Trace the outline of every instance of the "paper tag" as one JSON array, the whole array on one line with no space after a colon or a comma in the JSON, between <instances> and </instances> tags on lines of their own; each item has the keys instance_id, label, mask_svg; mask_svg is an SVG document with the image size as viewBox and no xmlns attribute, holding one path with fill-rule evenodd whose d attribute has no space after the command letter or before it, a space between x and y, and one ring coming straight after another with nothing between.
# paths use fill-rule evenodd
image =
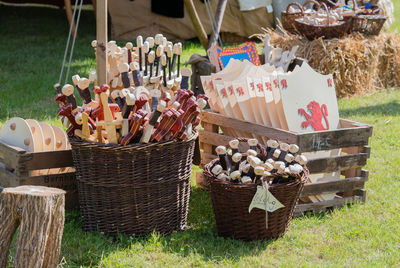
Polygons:
<instances>
[{"instance_id":1,"label":"paper tag","mask_svg":"<svg viewBox=\"0 0 400 268\"><path fill-rule=\"evenodd\" d=\"M257 191L253 198L251 203L249 207L249 214L254 207L265 210L267 209L268 212L273 212L278 209L284 207L284 205L279 202L269 191L265 190L262 186L257 186ZM268 201L266 194L268 192Z\"/></svg>"}]
</instances>

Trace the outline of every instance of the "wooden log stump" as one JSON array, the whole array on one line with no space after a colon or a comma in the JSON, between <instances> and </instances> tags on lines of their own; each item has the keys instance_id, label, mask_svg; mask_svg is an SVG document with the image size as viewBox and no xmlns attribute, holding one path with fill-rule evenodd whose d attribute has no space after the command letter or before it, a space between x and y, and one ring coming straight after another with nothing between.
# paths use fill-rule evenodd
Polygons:
<instances>
[{"instance_id":1,"label":"wooden log stump","mask_svg":"<svg viewBox=\"0 0 400 268\"><path fill-rule=\"evenodd\" d=\"M65 190L40 186L20 186L13 188L4 188L0 195L0 268L6 267L10 245L14 234L19 226L19 230L16 245L16 250L14 267L57 267L59 260L60 248L64 225Z\"/></svg>"}]
</instances>

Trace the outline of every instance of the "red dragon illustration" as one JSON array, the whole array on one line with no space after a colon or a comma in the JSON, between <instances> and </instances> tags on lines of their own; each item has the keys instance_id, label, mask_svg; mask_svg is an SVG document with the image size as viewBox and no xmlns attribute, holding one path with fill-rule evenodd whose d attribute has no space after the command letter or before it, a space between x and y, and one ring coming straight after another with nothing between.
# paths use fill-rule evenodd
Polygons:
<instances>
[{"instance_id":1,"label":"red dragon illustration","mask_svg":"<svg viewBox=\"0 0 400 268\"><path fill-rule=\"evenodd\" d=\"M306 128L311 125L311 126L315 131L328 130L329 128L329 123L327 118L328 112L326 104L324 104L320 105L319 103L315 101L311 101L307 106L308 111L312 114L311 115L306 112L303 108L298 109L299 114L304 116L306 120L301 123L301 128ZM326 128L324 128L322 121L322 119L324 119L326 124Z\"/></svg>"}]
</instances>

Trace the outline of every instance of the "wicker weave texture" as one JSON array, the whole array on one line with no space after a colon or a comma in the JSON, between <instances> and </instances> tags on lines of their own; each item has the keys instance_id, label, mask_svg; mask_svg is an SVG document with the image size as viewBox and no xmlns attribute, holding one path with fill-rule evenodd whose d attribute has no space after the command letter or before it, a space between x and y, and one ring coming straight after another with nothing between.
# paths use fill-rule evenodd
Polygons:
<instances>
[{"instance_id":1,"label":"wicker weave texture","mask_svg":"<svg viewBox=\"0 0 400 268\"><path fill-rule=\"evenodd\" d=\"M110 145L78 141L71 141L73 155L77 178L81 212L83 217L83 229L87 231L92 230L101 231L110 235L121 233L128 235L144 235L155 231L165 234L185 229L187 217L190 193L190 179L196 134L188 141L171 141L146 145L140 144L126 146Z\"/></svg>"},{"instance_id":2,"label":"wicker weave texture","mask_svg":"<svg viewBox=\"0 0 400 268\"><path fill-rule=\"evenodd\" d=\"M378 15L360 15L353 17L352 24L352 31L357 32L359 32L365 35L378 35L380 32L387 18L386 16Z\"/></svg>"},{"instance_id":3,"label":"wicker weave texture","mask_svg":"<svg viewBox=\"0 0 400 268\"><path fill-rule=\"evenodd\" d=\"M284 29L289 32L295 34L297 33L297 31L295 27L295 19L297 19L303 17L303 11L302 13L303 8L299 3L295 2L288 4L286 11L282 11L281 14L281 22ZM289 9L291 6L295 6L299 8L300 10L299 12L295 12L291 13L290 14Z\"/></svg>"},{"instance_id":4,"label":"wicker weave texture","mask_svg":"<svg viewBox=\"0 0 400 268\"><path fill-rule=\"evenodd\" d=\"M257 189L257 185L253 184L235 184L217 179L211 172L212 167L220 161L216 158L204 167L204 175L210 180L211 188L211 197L218 233L218 235L243 240L247 240L276 239L285 232L288 227L293 216L294 210L305 182L308 176L308 171L305 169L304 175L300 178L289 183L273 184L269 186L269 191L285 206L273 212L268 212L268 230L266 227L266 211L254 207L250 214L248 209Z\"/></svg>"},{"instance_id":5,"label":"wicker weave texture","mask_svg":"<svg viewBox=\"0 0 400 268\"><path fill-rule=\"evenodd\" d=\"M347 20L341 21L335 25L328 25L322 26L312 25L299 21L297 18L295 21L295 26L298 31L299 32L310 40L318 39L318 38L322 37L326 39L336 38L340 38L344 36L349 30L351 26L351 20Z\"/></svg>"}]
</instances>

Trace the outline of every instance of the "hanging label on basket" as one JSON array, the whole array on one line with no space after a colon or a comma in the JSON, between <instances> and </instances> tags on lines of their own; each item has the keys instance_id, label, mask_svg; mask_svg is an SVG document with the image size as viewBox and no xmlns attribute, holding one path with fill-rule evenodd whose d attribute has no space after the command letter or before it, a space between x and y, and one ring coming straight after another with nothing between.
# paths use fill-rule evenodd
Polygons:
<instances>
[{"instance_id":1,"label":"hanging label on basket","mask_svg":"<svg viewBox=\"0 0 400 268\"><path fill-rule=\"evenodd\" d=\"M268 212L273 212L278 209L284 207L284 205L277 200L268 190L266 190L261 186L257 186L257 190L255 194L249 207L249 214L254 207L265 210L267 209ZM268 194L268 200L267 197L267 192Z\"/></svg>"}]
</instances>

